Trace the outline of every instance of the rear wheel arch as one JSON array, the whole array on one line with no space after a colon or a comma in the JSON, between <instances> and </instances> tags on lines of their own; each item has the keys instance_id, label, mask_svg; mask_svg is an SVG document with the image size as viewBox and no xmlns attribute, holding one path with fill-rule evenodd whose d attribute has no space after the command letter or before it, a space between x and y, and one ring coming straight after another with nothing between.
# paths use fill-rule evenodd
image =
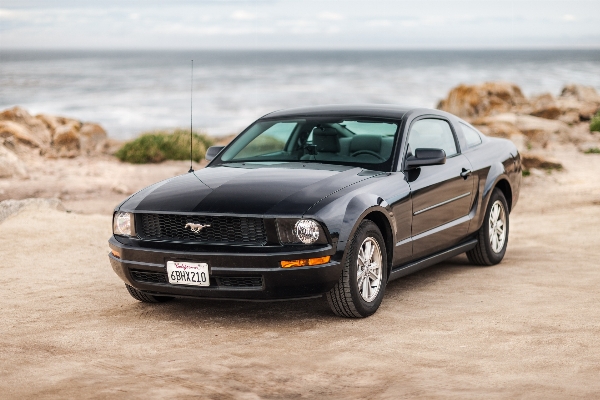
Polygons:
<instances>
[{"instance_id":1,"label":"rear wheel arch","mask_svg":"<svg viewBox=\"0 0 600 400\"><path fill-rule=\"evenodd\" d=\"M508 207L508 212L512 212L512 189L510 184L507 179L502 178L495 184L494 188L498 188L503 193L507 203Z\"/></svg>"}]
</instances>

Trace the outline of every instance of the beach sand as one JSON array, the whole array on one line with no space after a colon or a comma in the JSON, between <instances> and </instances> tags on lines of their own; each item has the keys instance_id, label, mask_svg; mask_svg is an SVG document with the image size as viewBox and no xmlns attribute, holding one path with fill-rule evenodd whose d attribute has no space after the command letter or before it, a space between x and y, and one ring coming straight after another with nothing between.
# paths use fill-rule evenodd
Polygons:
<instances>
[{"instance_id":1,"label":"beach sand","mask_svg":"<svg viewBox=\"0 0 600 400\"><path fill-rule=\"evenodd\" d=\"M511 221L510 239L505 259L500 265L486 268L471 266L463 255L389 284L380 310L370 318L357 320L334 317L323 299L287 302L255 303L220 301L180 300L158 305L141 304L131 298L111 268L107 258L112 209L125 195L152 182L187 170L185 163L134 166L101 160L83 161L78 173L61 165L74 160L51 160L55 174L30 171L30 179L0 186L5 193L19 187L24 198L36 192L47 197L61 196L70 213L53 210L27 209L0 223L1 308L4 314L0 326L0 398L180 398L241 399L270 398L547 398L600 397L600 225L600 155L583 155L573 150L554 153L565 165L564 171L527 177Z\"/></svg>"}]
</instances>

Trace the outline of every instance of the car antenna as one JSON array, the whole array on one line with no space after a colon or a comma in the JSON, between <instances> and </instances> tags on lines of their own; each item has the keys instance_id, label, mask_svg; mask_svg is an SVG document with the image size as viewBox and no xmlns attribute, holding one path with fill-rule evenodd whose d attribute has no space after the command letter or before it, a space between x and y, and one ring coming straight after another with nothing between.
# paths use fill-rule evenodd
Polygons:
<instances>
[{"instance_id":1,"label":"car antenna","mask_svg":"<svg viewBox=\"0 0 600 400\"><path fill-rule=\"evenodd\" d=\"M190 102L190 168L188 172L189 173L190 173L194 172L192 164L193 160L193 155L192 151L193 143L193 132L192 134L193 120L193 60L191 60L191 79Z\"/></svg>"}]
</instances>

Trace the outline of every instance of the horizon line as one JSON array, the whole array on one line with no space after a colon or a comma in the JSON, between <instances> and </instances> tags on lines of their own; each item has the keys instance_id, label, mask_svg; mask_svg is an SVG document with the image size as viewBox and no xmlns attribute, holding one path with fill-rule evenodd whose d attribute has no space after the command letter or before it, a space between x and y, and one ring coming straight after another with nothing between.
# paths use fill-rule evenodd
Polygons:
<instances>
[{"instance_id":1,"label":"horizon line","mask_svg":"<svg viewBox=\"0 0 600 400\"><path fill-rule=\"evenodd\" d=\"M0 46L3 51L109 51L171 51L175 52L180 51L221 51L225 52L232 51L271 51L275 52L316 51L422 51L558 51L581 50L600 50L600 45L588 46L571 46L567 47L563 46L528 46L512 47L508 46L496 47L395 47L347 47L342 48L338 47L300 47L290 48L268 47L233 47L229 48L207 47L191 47L173 48L159 47L155 48L123 47L97 47L91 48L69 47L14 47Z\"/></svg>"}]
</instances>

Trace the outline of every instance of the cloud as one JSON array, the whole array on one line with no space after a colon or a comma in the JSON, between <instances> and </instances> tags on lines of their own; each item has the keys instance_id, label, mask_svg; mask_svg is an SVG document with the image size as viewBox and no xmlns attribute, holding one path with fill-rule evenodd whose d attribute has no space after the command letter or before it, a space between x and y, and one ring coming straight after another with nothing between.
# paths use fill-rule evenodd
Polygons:
<instances>
[{"instance_id":1,"label":"cloud","mask_svg":"<svg viewBox=\"0 0 600 400\"><path fill-rule=\"evenodd\" d=\"M386 19L376 19L374 20L370 20L366 22L366 25L372 27L384 27L391 26L392 24L392 22L390 20Z\"/></svg>"},{"instance_id":2,"label":"cloud","mask_svg":"<svg viewBox=\"0 0 600 400\"><path fill-rule=\"evenodd\" d=\"M18 16L17 12L11 10L5 9L0 9L0 19L13 19Z\"/></svg>"},{"instance_id":3,"label":"cloud","mask_svg":"<svg viewBox=\"0 0 600 400\"><path fill-rule=\"evenodd\" d=\"M318 18L324 20L337 21L345 19L343 15L331 12L322 12L318 14Z\"/></svg>"},{"instance_id":4,"label":"cloud","mask_svg":"<svg viewBox=\"0 0 600 400\"><path fill-rule=\"evenodd\" d=\"M563 20L568 21L568 22L575 21L576 19L576 17L570 14L566 14L563 16Z\"/></svg>"},{"instance_id":5,"label":"cloud","mask_svg":"<svg viewBox=\"0 0 600 400\"><path fill-rule=\"evenodd\" d=\"M252 20L256 19L256 15L252 13L242 10L236 10L231 16L232 19L236 20L245 21Z\"/></svg>"}]
</instances>

